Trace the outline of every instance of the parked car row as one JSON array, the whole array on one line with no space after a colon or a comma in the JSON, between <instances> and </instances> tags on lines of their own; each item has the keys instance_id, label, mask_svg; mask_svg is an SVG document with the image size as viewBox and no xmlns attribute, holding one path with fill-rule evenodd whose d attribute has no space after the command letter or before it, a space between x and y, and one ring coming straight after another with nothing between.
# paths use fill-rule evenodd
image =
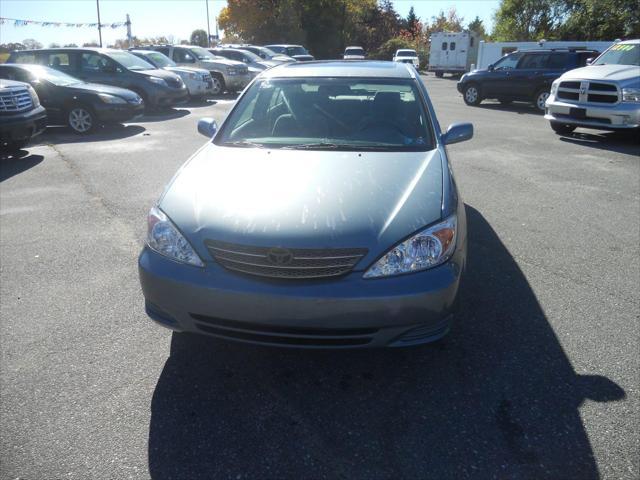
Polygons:
<instances>
[{"instance_id":1,"label":"parked car row","mask_svg":"<svg viewBox=\"0 0 640 480\"><path fill-rule=\"evenodd\" d=\"M514 101L527 101L544 114L555 132L561 134L571 133L576 127L582 127L613 130L640 128L640 40L630 40L617 43L600 55L596 50L548 49L517 51L504 56L485 70L475 70L462 76L457 87L467 105L477 106L485 99L496 99L505 105Z\"/></svg>"}]
</instances>

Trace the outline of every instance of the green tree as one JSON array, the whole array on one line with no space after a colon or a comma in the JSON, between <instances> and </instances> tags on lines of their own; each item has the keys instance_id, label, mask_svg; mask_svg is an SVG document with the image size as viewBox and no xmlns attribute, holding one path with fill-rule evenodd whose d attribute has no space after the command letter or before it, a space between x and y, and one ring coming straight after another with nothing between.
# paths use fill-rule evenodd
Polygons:
<instances>
[{"instance_id":1,"label":"green tree","mask_svg":"<svg viewBox=\"0 0 640 480\"><path fill-rule=\"evenodd\" d=\"M609 0L605 1L599 0L566 0L568 15L566 20L560 28L560 38L567 40L613 40L617 38L640 38L640 9L637 0Z\"/></svg>"},{"instance_id":2,"label":"green tree","mask_svg":"<svg viewBox=\"0 0 640 480\"><path fill-rule=\"evenodd\" d=\"M421 30L420 19L416 16L415 11L413 6L411 6L408 14L404 22L405 23L404 27L414 38L419 35Z\"/></svg>"},{"instance_id":3,"label":"green tree","mask_svg":"<svg viewBox=\"0 0 640 480\"><path fill-rule=\"evenodd\" d=\"M467 28L469 31L477 33L482 40L488 37L483 21L476 15L475 19L468 24Z\"/></svg>"},{"instance_id":4,"label":"green tree","mask_svg":"<svg viewBox=\"0 0 640 480\"><path fill-rule=\"evenodd\" d=\"M190 43L193 45L197 45L203 47L209 47L208 35L206 31L202 29L196 29L191 33L190 38Z\"/></svg>"},{"instance_id":5,"label":"green tree","mask_svg":"<svg viewBox=\"0 0 640 480\"><path fill-rule=\"evenodd\" d=\"M543 39L558 39L562 19L566 17L567 7L566 0L502 0L499 8L495 14L492 38L498 41L535 41Z\"/></svg>"}]
</instances>

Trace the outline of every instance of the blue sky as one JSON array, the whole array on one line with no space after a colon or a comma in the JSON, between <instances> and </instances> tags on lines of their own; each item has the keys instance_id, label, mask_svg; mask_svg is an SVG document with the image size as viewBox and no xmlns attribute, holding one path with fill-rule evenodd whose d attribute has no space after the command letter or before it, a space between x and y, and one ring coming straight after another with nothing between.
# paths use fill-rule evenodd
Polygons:
<instances>
[{"instance_id":1,"label":"blue sky","mask_svg":"<svg viewBox=\"0 0 640 480\"><path fill-rule=\"evenodd\" d=\"M206 0L100 0L100 10L102 23L124 22L127 12L131 17L133 34L139 37L164 36L172 35L177 40L188 38L192 30L199 28L206 28ZM96 22L96 2L92 0L0 0L0 16L5 17L40 21L82 23ZM493 12L498 8L499 0L394 0L395 9L404 17L413 5L418 16L427 21L441 10L446 11L454 5L467 24L477 15L484 20L486 26L491 26ZM28 26L18 27L6 23L0 26L0 43L18 42L31 37L47 46L53 42L61 44L70 43L80 44L98 39L97 29L80 28ZM105 45L125 36L127 31L123 28L103 30L103 41ZM209 0L209 8L212 34L214 32L214 18L226 4L226 0Z\"/></svg>"}]
</instances>

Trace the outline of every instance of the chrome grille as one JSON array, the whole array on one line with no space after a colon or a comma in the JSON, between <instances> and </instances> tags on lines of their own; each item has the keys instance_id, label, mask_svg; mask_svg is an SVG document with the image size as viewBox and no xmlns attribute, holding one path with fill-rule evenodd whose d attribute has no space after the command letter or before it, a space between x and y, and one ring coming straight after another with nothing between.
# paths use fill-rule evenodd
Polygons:
<instances>
[{"instance_id":1,"label":"chrome grille","mask_svg":"<svg viewBox=\"0 0 640 480\"><path fill-rule=\"evenodd\" d=\"M18 112L31 109L33 105L31 96L26 88L18 87L19 88L3 89L0 92L0 111L5 112Z\"/></svg>"},{"instance_id":2,"label":"chrome grille","mask_svg":"<svg viewBox=\"0 0 640 480\"><path fill-rule=\"evenodd\" d=\"M557 98L564 100L568 100L581 103L600 103L613 104L619 102L619 94L617 86L614 84L599 82L577 81L562 81L558 87Z\"/></svg>"},{"instance_id":3,"label":"chrome grille","mask_svg":"<svg viewBox=\"0 0 640 480\"><path fill-rule=\"evenodd\" d=\"M311 279L337 276L349 273L366 253L368 249L356 248L318 249L286 249L278 247L260 247L234 244L212 240L206 240L205 244L213 258L222 266L230 270L257 276L285 279Z\"/></svg>"}]
</instances>

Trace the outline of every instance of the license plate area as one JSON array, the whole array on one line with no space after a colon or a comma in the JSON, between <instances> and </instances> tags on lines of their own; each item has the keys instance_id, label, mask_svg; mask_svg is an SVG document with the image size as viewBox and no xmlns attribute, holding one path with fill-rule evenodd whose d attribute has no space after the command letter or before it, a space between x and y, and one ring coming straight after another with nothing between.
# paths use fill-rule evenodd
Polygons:
<instances>
[{"instance_id":1,"label":"license plate area","mask_svg":"<svg viewBox=\"0 0 640 480\"><path fill-rule=\"evenodd\" d=\"M570 108L570 112L569 113L571 117L578 119L585 119L586 117L586 109L584 108Z\"/></svg>"}]
</instances>

